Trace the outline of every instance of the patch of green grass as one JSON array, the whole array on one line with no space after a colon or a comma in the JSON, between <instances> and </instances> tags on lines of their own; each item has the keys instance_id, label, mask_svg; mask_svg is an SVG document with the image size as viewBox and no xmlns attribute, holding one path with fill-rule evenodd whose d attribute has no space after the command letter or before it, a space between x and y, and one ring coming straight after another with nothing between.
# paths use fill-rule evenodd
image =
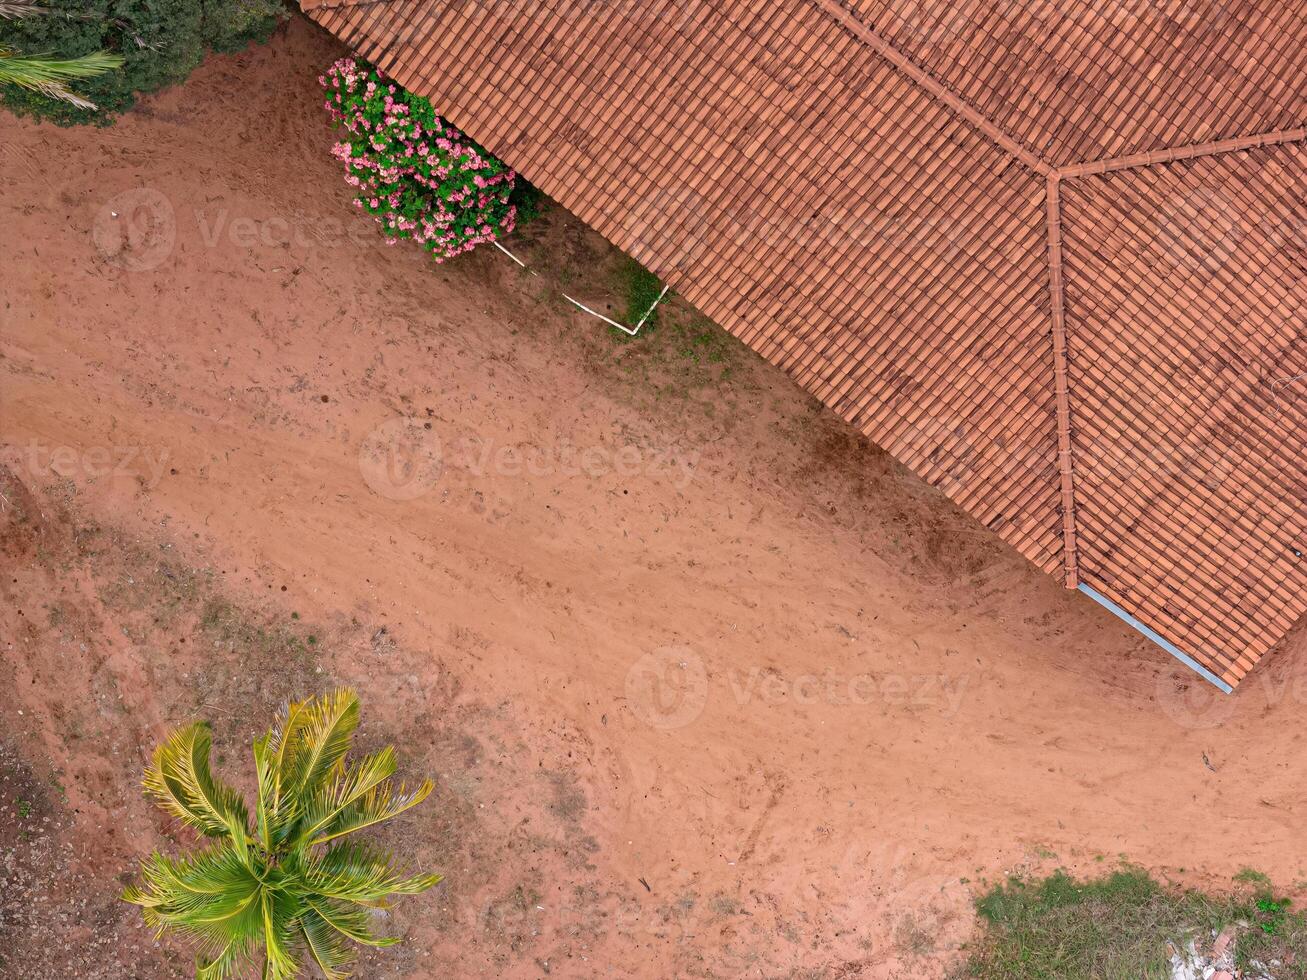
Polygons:
<instances>
[{"instance_id":1,"label":"patch of green grass","mask_svg":"<svg viewBox=\"0 0 1307 980\"><path fill-rule=\"evenodd\" d=\"M626 299L625 321L628 326L634 327L645 315L659 298L664 285L656 276L633 259L627 258L623 263L621 271L622 283ZM641 329L641 333L656 327L659 319L659 311L655 309ZM622 333L614 328L609 328L616 333Z\"/></svg>"},{"instance_id":2,"label":"patch of green grass","mask_svg":"<svg viewBox=\"0 0 1307 980\"><path fill-rule=\"evenodd\" d=\"M710 321L703 320L689 324L677 324L677 344L681 356L697 365L702 364L721 364L726 362L729 350L729 335Z\"/></svg>"},{"instance_id":3,"label":"patch of green grass","mask_svg":"<svg viewBox=\"0 0 1307 980\"><path fill-rule=\"evenodd\" d=\"M1043 879L1013 878L989 891L976 902L984 933L969 954L964 975L992 980L1135 980L1170 978L1168 940L1183 947L1192 936L1200 951L1210 947L1212 932L1234 923L1246 924L1236 939L1237 964L1280 962L1274 972L1278 979L1307 978L1307 917L1289 911L1287 901L1274 899L1267 877L1241 877L1242 889L1227 895L1209 895L1161 884L1141 869L1126 867L1104 877L1080 882L1060 870Z\"/></svg>"}]
</instances>

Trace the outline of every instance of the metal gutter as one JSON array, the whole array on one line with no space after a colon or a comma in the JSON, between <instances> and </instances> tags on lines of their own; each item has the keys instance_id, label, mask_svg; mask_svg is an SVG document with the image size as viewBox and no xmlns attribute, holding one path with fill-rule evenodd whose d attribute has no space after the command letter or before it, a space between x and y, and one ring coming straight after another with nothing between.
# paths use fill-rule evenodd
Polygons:
<instances>
[{"instance_id":1,"label":"metal gutter","mask_svg":"<svg viewBox=\"0 0 1307 980\"><path fill-rule=\"evenodd\" d=\"M1082 582L1078 587L1078 591L1082 592L1147 637L1223 692L1229 694L1233 692L1233 687L1152 629L1138 620L1119 606Z\"/></svg>"}]
</instances>

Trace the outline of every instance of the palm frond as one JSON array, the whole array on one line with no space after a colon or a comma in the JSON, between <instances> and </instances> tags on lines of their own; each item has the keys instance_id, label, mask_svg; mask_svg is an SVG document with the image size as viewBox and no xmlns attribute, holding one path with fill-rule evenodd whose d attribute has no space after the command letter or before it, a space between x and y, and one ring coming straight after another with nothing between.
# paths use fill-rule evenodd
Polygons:
<instances>
[{"instance_id":1,"label":"palm frond","mask_svg":"<svg viewBox=\"0 0 1307 980\"><path fill-rule=\"evenodd\" d=\"M0 0L0 19L16 19L48 12L42 5L34 0Z\"/></svg>"},{"instance_id":2,"label":"palm frond","mask_svg":"<svg viewBox=\"0 0 1307 980\"><path fill-rule=\"evenodd\" d=\"M309 840L322 831L344 810L354 804L395 773L397 767L393 749L388 746L347 768L339 768L333 773L329 783L304 805L303 818L297 830L299 840Z\"/></svg>"},{"instance_id":3,"label":"palm frond","mask_svg":"<svg viewBox=\"0 0 1307 980\"><path fill-rule=\"evenodd\" d=\"M394 945L400 941L397 937L373 936L370 927L370 915L367 909L356 906L352 906L315 896L308 896L305 900L308 906L314 911L333 929L345 937L359 944L375 947L385 947Z\"/></svg>"},{"instance_id":4,"label":"palm frond","mask_svg":"<svg viewBox=\"0 0 1307 980\"><path fill-rule=\"evenodd\" d=\"M244 801L236 790L217 781L213 776L210 765L211 731L207 723L199 722L177 730L156 750L152 764L146 771L144 783L146 791L166 811L208 836L246 834L248 825L248 815Z\"/></svg>"},{"instance_id":5,"label":"palm frond","mask_svg":"<svg viewBox=\"0 0 1307 980\"><path fill-rule=\"evenodd\" d=\"M78 79L92 77L121 67L123 60L121 56L103 51L97 52L73 59L51 59L38 55L31 56L17 55L6 50L0 50L0 84L11 84L68 102L82 108L96 109L94 104L69 89L66 83Z\"/></svg>"},{"instance_id":6,"label":"palm frond","mask_svg":"<svg viewBox=\"0 0 1307 980\"><path fill-rule=\"evenodd\" d=\"M362 799L347 807L336 816L320 834L311 841L312 845L322 844L393 818L421 802L433 791L434 785L430 780L426 780L410 792L402 783L397 792L385 783L368 792Z\"/></svg>"},{"instance_id":7,"label":"palm frond","mask_svg":"<svg viewBox=\"0 0 1307 980\"><path fill-rule=\"evenodd\" d=\"M400 872L391 858L380 851L354 843L335 845L306 867L303 873L304 882L313 892L327 898L379 907L390 894L410 895L425 891L442 881L442 876L437 874L423 874L406 877Z\"/></svg>"},{"instance_id":8,"label":"palm frond","mask_svg":"<svg viewBox=\"0 0 1307 980\"><path fill-rule=\"evenodd\" d=\"M163 909L169 914L207 909L215 902L231 903L242 902L260 886L260 879L252 873L232 850L230 842L226 841L189 858L173 859L155 852L142 866L145 888L128 888L133 897L127 901Z\"/></svg>"},{"instance_id":9,"label":"palm frond","mask_svg":"<svg viewBox=\"0 0 1307 980\"><path fill-rule=\"evenodd\" d=\"M155 853L142 867L143 887L129 887L122 895L124 900L142 906L147 924L159 933L168 928L177 929L195 940L200 950L218 962L249 949L260 934L259 903L262 885L233 851L230 841L225 841L190 858L177 860Z\"/></svg>"},{"instance_id":10,"label":"palm frond","mask_svg":"<svg viewBox=\"0 0 1307 980\"><path fill-rule=\"evenodd\" d=\"M39 0L0 0L0 19L16 19L37 15L51 16L60 19L77 21L100 20L110 24L121 25L125 23L117 18L105 18L93 11L82 10L56 9L46 6Z\"/></svg>"},{"instance_id":11,"label":"palm frond","mask_svg":"<svg viewBox=\"0 0 1307 980\"><path fill-rule=\"evenodd\" d=\"M294 953L294 923L299 904L289 895L268 889L262 892L261 915L262 913L267 975L272 980L281 980L298 976L299 968Z\"/></svg>"},{"instance_id":12,"label":"palm frond","mask_svg":"<svg viewBox=\"0 0 1307 980\"><path fill-rule=\"evenodd\" d=\"M290 791L290 784L298 752L303 750L302 731L310 719L305 710L310 701L289 702L278 720L264 737L255 741L254 750L259 791L256 811L259 837L266 847L271 847L275 839L281 839L298 815L299 798Z\"/></svg>"},{"instance_id":13,"label":"palm frond","mask_svg":"<svg viewBox=\"0 0 1307 980\"><path fill-rule=\"evenodd\" d=\"M230 980L246 970L253 959L253 943L248 940L233 940L216 955L210 957L198 956L196 964L196 980Z\"/></svg>"},{"instance_id":14,"label":"palm frond","mask_svg":"<svg viewBox=\"0 0 1307 980\"><path fill-rule=\"evenodd\" d=\"M306 909L298 919L306 951L328 980L342 980L349 975L345 968L354 960L353 952L346 937L331 927L324 918L312 909Z\"/></svg>"},{"instance_id":15,"label":"palm frond","mask_svg":"<svg viewBox=\"0 0 1307 980\"><path fill-rule=\"evenodd\" d=\"M300 730L301 745L292 761L293 777L290 784L294 792L306 796L313 795L349 750L352 736L359 723L359 702L357 694L351 690L342 688L307 703L303 708L305 722Z\"/></svg>"}]
</instances>

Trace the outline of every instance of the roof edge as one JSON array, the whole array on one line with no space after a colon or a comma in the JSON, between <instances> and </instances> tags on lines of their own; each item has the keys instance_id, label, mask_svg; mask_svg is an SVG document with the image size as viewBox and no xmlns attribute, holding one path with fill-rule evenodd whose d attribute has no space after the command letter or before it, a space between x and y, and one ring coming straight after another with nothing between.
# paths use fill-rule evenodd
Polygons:
<instances>
[{"instance_id":1,"label":"roof edge","mask_svg":"<svg viewBox=\"0 0 1307 980\"><path fill-rule=\"evenodd\" d=\"M1178 660L1183 663L1225 694L1233 693L1233 686L1218 676L1115 603L1082 582L1077 589L1086 595L1165 650Z\"/></svg>"}]
</instances>

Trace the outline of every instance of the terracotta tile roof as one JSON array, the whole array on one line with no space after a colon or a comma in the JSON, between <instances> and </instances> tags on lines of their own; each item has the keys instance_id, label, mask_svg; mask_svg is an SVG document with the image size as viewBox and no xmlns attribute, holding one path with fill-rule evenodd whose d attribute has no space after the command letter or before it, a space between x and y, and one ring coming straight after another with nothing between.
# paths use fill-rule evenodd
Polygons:
<instances>
[{"instance_id":1,"label":"terracotta tile roof","mask_svg":"<svg viewBox=\"0 0 1307 980\"><path fill-rule=\"evenodd\" d=\"M1307 0L1078 0L997 4L984 0L741 0L721 9L693 0L386 0L305 2L310 14L675 287L695 304L1049 572L1105 602L1222 686L1234 686L1307 608L1307 477L1304 473L1307 267Z\"/></svg>"}]
</instances>

